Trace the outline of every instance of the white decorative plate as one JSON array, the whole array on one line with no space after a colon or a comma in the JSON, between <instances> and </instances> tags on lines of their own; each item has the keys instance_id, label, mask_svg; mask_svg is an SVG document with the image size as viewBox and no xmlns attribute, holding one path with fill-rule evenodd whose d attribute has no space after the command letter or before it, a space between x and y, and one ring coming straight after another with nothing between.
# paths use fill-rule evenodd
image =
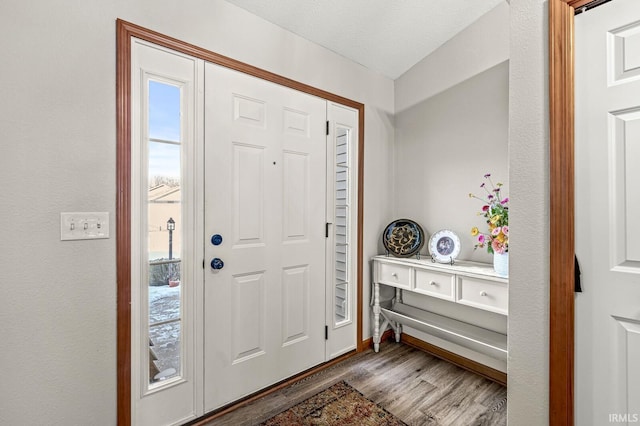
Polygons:
<instances>
[{"instance_id":1,"label":"white decorative plate","mask_svg":"<svg viewBox=\"0 0 640 426\"><path fill-rule=\"evenodd\" d=\"M436 262L443 263L453 263L459 254L460 252L460 239L453 231L444 229L446 230L441 230L433 234L430 238L428 247L430 255Z\"/></svg>"}]
</instances>

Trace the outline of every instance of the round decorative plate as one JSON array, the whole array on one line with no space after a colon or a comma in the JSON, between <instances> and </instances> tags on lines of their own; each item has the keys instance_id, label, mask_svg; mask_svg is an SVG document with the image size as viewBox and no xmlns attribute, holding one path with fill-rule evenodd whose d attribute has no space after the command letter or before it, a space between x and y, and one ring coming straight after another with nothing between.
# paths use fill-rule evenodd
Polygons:
<instances>
[{"instance_id":1,"label":"round decorative plate","mask_svg":"<svg viewBox=\"0 0 640 426\"><path fill-rule=\"evenodd\" d=\"M429 245L428 246L430 254L434 260L440 263L452 263L456 259L460 252L460 239L453 231L447 230L440 230L432 235L429 241Z\"/></svg>"},{"instance_id":2,"label":"round decorative plate","mask_svg":"<svg viewBox=\"0 0 640 426\"><path fill-rule=\"evenodd\" d=\"M423 230L420 225L413 221L408 219L399 219L390 223L385 229L382 235L383 245L387 251L397 257L409 257L418 253L424 244L424 239L425 235Z\"/></svg>"}]
</instances>

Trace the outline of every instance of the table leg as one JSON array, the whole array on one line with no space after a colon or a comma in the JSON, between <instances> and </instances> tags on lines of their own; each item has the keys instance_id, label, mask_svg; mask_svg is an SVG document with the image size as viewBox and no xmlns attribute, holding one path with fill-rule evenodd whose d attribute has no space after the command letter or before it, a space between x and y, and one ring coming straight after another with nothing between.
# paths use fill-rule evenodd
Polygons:
<instances>
[{"instance_id":1,"label":"table leg","mask_svg":"<svg viewBox=\"0 0 640 426\"><path fill-rule=\"evenodd\" d=\"M373 321L374 325L373 334L374 352L379 352L380 342L380 307L379 300L380 294L379 285L376 281L374 284L374 293L373 316Z\"/></svg>"},{"instance_id":2,"label":"table leg","mask_svg":"<svg viewBox=\"0 0 640 426\"><path fill-rule=\"evenodd\" d=\"M395 339L396 343L399 343L401 339L402 325L401 323L395 321L395 325L394 329L395 333ZM402 297L402 291L401 289L396 287L396 292L395 303L401 303L403 302Z\"/></svg>"}]
</instances>

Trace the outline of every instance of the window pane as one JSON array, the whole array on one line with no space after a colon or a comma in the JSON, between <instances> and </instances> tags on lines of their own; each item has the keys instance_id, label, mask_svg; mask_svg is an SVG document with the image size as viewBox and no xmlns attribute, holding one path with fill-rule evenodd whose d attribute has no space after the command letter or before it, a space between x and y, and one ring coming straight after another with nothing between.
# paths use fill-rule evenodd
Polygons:
<instances>
[{"instance_id":1,"label":"window pane","mask_svg":"<svg viewBox=\"0 0 640 426\"><path fill-rule=\"evenodd\" d=\"M151 327L149 331L150 343L150 355L151 359L150 372L150 383L154 383L180 375L180 337L181 333L180 321L169 323Z\"/></svg>"},{"instance_id":2,"label":"window pane","mask_svg":"<svg viewBox=\"0 0 640 426\"><path fill-rule=\"evenodd\" d=\"M349 293L350 286L349 279L350 262L349 255L349 206L350 196L349 189L350 185L349 176L349 159L350 133L349 129L337 127L336 131L335 162L335 244L334 251L335 263L334 267L335 293L335 323L337 324L350 319L349 306L350 308Z\"/></svg>"},{"instance_id":3,"label":"window pane","mask_svg":"<svg viewBox=\"0 0 640 426\"><path fill-rule=\"evenodd\" d=\"M336 206L344 206L348 205L349 196L348 185L348 170L346 167L338 166L336 172L336 183L335 181L336 189Z\"/></svg>"},{"instance_id":4,"label":"window pane","mask_svg":"<svg viewBox=\"0 0 640 426\"><path fill-rule=\"evenodd\" d=\"M156 197L167 190L171 188L179 187L180 183L181 146L177 144L157 142L149 142L149 176L150 196ZM155 190L152 195L151 189L160 185L166 185L162 190ZM174 196L171 200L176 201Z\"/></svg>"},{"instance_id":5,"label":"window pane","mask_svg":"<svg viewBox=\"0 0 640 426\"><path fill-rule=\"evenodd\" d=\"M164 83L149 81L149 127L150 139L148 143L148 193L147 216L148 267L149 333L149 353L150 383L156 383L181 374L181 334L180 321L182 317L181 302L181 283L182 233L185 228L182 219L181 165L180 122L180 88ZM154 138L162 140L150 140Z\"/></svg>"},{"instance_id":6,"label":"window pane","mask_svg":"<svg viewBox=\"0 0 640 426\"><path fill-rule=\"evenodd\" d=\"M340 166L347 166L349 162L348 153L349 137L349 133L347 129L343 129L337 128L336 145L336 164Z\"/></svg>"},{"instance_id":7,"label":"window pane","mask_svg":"<svg viewBox=\"0 0 640 426\"><path fill-rule=\"evenodd\" d=\"M149 83L149 108L148 115L149 121L148 125L150 138L179 142L180 140L180 88L176 86L150 80Z\"/></svg>"},{"instance_id":8,"label":"window pane","mask_svg":"<svg viewBox=\"0 0 640 426\"><path fill-rule=\"evenodd\" d=\"M335 308L336 316L336 323L339 323L349 318L347 310L349 305L347 288L348 284L346 283L338 283L336 286L336 310Z\"/></svg>"},{"instance_id":9,"label":"window pane","mask_svg":"<svg viewBox=\"0 0 640 426\"><path fill-rule=\"evenodd\" d=\"M149 288L149 303L150 307L149 320L151 326L158 323L180 319L180 286L171 287L168 285L153 285L153 282Z\"/></svg>"}]
</instances>

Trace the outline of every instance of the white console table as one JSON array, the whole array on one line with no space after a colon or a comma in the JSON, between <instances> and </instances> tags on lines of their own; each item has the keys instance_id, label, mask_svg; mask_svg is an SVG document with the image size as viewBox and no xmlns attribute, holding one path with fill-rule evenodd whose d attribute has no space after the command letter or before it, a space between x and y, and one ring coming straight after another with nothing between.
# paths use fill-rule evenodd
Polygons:
<instances>
[{"instance_id":1,"label":"white console table","mask_svg":"<svg viewBox=\"0 0 640 426\"><path fill-rule=\"evenodd\" d=\"M451 318L403 304L402 291L409 291L508 316L508 279L498 276L489 264L466 261L457 261L454 265L434 263L429 259L422 260L397 258L384 256L374 256L373 261L373 274L374 290L373 299L374 327L373 334L374 350L378 352L382 332L389 324L395 332L395 339L399 343L403 324L495 358L506 360L507 354L507 336L503 334ZM384 307L380 305L380 284L395 287L396 293L391 305Z\"/></svg>"}]
</instances>

